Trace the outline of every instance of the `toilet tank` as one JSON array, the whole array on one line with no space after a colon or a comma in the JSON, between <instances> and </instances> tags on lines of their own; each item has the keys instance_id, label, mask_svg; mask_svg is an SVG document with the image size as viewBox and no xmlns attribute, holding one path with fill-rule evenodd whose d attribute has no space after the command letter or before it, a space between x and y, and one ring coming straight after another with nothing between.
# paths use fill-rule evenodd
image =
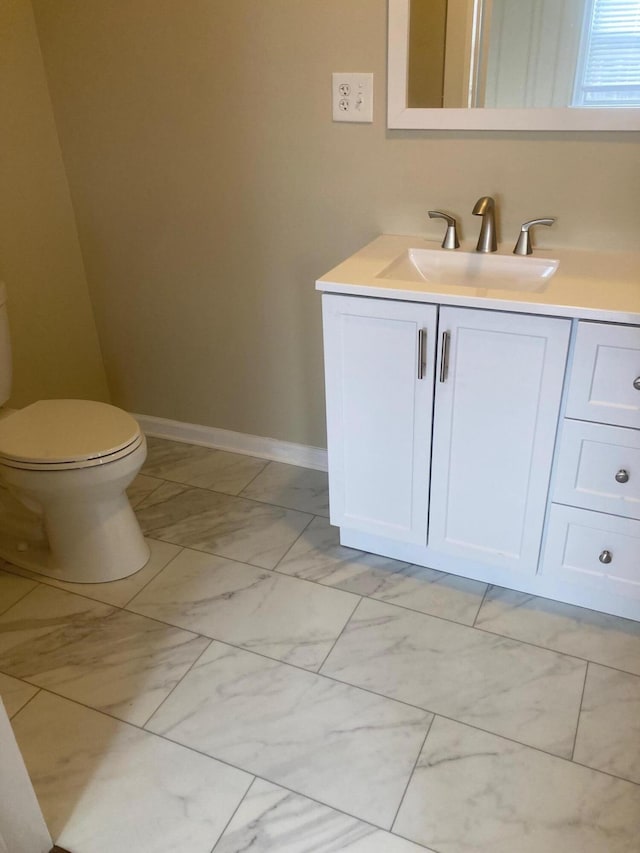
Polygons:
<instances>
[{"instance_id":1,"label":"toilet tank","mask_svg":"<svg viewBox=\"0 0 640 853\"><path fill-rule=\"evenodd\" d=\"M6 298L6 288L4 282L0 282L0 405L4 405L8 400L11 394L12 376L12 358Z\"/></svg>"}]
</instances>

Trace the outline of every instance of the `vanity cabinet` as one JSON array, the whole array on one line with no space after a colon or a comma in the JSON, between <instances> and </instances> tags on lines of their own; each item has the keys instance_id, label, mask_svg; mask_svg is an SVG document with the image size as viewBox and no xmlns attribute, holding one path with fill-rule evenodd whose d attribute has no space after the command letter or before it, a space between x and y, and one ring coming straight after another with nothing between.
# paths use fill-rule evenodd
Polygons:
<instances>
[{"instance_id":1,"label":"vanity cabinet","mask_svg":"<svg viewBox=\"0 0 640 853\"><path fill-rule=\"evenodd\" d=\"M509 245L488 256L463 247L454 253L418 236L383 234L325 274L315 283L323 299L330 508L332 523L340 527L340 545L451 574L640 621L640 253L553 249L553 258L538 250L535 257L515 258Z\"/></svg>"},{"instance_id":2,"label":"vanity cabinet","mask_svg":"<svg viewBox=\"0 0 640 853\"><path fill-rule=\"evenodd\" d=\"M550 509L547 539L541 567L541 575L583 590L591 590L594 596L614 594L622 597L640 599L640 327L591 322L579 322L569 382L565 419L562 424L557 456L557 467Z\"/></svg>"},{"instance_id":3,"label":"vanity cabinet","mask_svg":"<svg viewBox=\"0 0 640 853\"><path fill-rule=\"evenodd\" d=\"M436 553L489 564L515 573L534 574L537 568L571 324L569 320L463 308L441 307L415 302L324 294L323 301L331 521L341 528L428 547Z\"/></svg>"}]
</instances>

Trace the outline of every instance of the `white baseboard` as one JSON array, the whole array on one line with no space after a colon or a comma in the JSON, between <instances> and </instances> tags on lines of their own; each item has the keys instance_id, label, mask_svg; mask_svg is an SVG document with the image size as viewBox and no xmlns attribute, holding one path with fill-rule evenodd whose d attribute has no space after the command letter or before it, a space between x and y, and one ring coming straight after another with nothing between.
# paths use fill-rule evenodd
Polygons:
<instances>
[{"instance_id":1,"label":"white baseboard","mask_svg":"<svg viewBox=\"0 0 640 853\"><path fill-rule=\"evenodd\" d=\"M141 426L146 435L237 453L323 471L327 471L327 451L322 448L297 444L289 442L200 425L181 422L146 415L132 414Z\"/></svg>"}]
</instances>

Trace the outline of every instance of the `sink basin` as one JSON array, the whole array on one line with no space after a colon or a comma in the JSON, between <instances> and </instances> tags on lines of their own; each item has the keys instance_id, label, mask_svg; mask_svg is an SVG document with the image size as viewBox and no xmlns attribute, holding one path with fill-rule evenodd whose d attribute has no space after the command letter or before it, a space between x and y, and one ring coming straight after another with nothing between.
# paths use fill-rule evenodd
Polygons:
<instances>
[{"instance_id":1,"label":"sink basin","mask_svg":"<svg viewBox=\"0 0 640 853\"><path fill-rule=\"evenodd\" d=\"M559 265L559 261L528 256L503 255L461 251L413 248L405 251L376 277L417 282L426 282L432 285L465 286L479 288L539 292L544 291Z\"/></svg>"}]
</instances>

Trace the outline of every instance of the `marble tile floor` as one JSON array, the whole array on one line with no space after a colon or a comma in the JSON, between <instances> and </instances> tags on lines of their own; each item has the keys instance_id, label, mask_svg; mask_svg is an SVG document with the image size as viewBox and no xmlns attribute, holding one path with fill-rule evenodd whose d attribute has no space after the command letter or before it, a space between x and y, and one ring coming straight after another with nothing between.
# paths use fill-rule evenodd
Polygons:
<instances>
[{"instance_id":1,"label":"marble tile floor","mask_svg":"<svg viewBox=\"0 0 640 853\"><path fill-rule=\"evenodd\" d=\"M0 690L54 839L71 853L405 853L638 853L640 844L640 624L344 548L329 523L326 476L320 472L152 438L148 461L129 493L152 550L150 563L134 576L111 584L59 584L4 563L0 568Z\"/></svg>"}]
</instances>

